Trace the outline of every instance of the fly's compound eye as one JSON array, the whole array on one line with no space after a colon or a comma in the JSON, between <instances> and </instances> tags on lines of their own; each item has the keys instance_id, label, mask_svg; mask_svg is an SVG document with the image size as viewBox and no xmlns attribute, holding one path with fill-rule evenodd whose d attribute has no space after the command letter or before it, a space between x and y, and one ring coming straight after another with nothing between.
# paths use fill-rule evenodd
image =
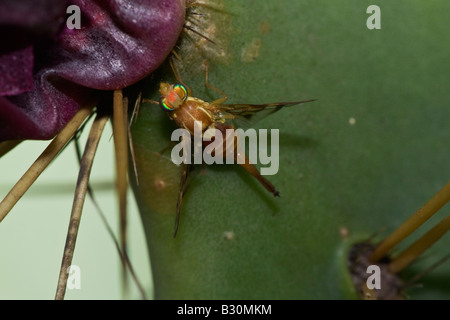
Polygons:
<instances>
[{"instance_id":1,"label":"fly's compound eye","mask_svg":"<svg viewBox=\"0 0 450 320\"><path fill-rule=\"evenodd\" d=\"M173 106L168 103L167 102L166 98L165 97L161 97L159 103L160 103L160 107L164 110L166 110L171 111L175 109Z\"/></svg>"},{"instance_id":2,"label":"fly's compound eye","mask_svg":"<svg viewBox=\"0 0 450 320\"><path fill-rule=\"evenodd\" d=\"M176 84L173 89L174 91L183 102L187 99L187 92L186 88L182 85L180 84Z\"/></svg>"}]
</instances>

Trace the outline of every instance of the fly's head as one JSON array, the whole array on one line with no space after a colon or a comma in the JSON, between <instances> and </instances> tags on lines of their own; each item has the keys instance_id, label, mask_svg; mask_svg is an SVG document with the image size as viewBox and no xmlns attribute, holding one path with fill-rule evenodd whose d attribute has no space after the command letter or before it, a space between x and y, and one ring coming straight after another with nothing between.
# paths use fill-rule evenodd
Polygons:
<instances>
[{"instance_id":1,"label":"fly's head","mask_svg":"<svg viewBox=\"0 0 450 320\"><path fill-rule=\"evenodd\" d=\"M160 102L160 107L165 111L173 111L177 109L187 100L188 94L186 87L181 84L174 84L174 85L167 83L161 82L159 91L161 95Z\"/></svg>"}]
</instances>

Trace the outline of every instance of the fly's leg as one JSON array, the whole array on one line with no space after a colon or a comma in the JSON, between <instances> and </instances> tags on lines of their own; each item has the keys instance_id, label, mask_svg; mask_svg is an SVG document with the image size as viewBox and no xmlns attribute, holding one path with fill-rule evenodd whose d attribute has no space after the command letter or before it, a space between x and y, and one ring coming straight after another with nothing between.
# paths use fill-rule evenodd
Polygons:
<instances>
[{"instance_id":1,"label":"fly's leg","mask_svg":"<svg viewBox=\"0 0 450 320\"><path fill-rule=\"evenodd\" d=\"M169 59L169 62L176 79L178 83L183 85L187 90L188 97L192 95L192 92L189 87L183 81L181 77L181 75L174 59L172 55ZM173 52L175 57L179 60L181 61L181 59L178 54L175 54L175 52Z\"/></svg>"},{"instance_id":2,"label":"fly's leg","mask_svg":"<svg viewBox=\"0 0 450 320\"><path fill-rule=\"evenodd\" d=\"M129 124L129 126L130 128L133 121L133 119L136 123L139 110L140 106L143 101L142 98L142 92L139 92L138 96L136 99L135 105L131 116L130 119Z\"/></svg>"},{"instance_id":3,"label":"fly's leg","mask_svg":"<svg viewBox=\"0 0 450 320\"><path fill-rule=\"evenodd\" d=\"M137 185L139 185L138 173L137 171L136 160L134 150L134 146L131 131L131 126L133 122L133 119L136 123L140 105L142 101L142 92L139 92L138 96L136 100L134 108L130 119L128 122L127 130L129 146L132 160L133 166L136 182Z\"/></svg>"},{"instance_id":4,"label":"fly's leg","mask_svg":"<svg viewBox=\"0 0 450 320\"><path fill-rule=\"evenodd\" d=\"M159 155L157 156L162 156L167 150L175 145L175 141L170 141L162 150L157 153Z\"/></svg>"},{"instance_id":5,"label":"fly's leg","mask_svg":"<svg viewBox=\"0 0 450 320\"><path fill-rule=\"evenodd\" d=\"M218 99L211 102L211 104L219 105L223 103L228 99L226 94L221 90L215 87L208 82L208 64L206 60L204 61L205 73L205 86L215 91L221 95L222 95L222 97Z\"/></svg>"},{"instance_id":6,"label":"fly's leg","mask_svg":"<svg viewBox=\"0 0 450 320\"><path fill-rule=\"evenodd\" d=\"M196 1L198 0L187 0L186 3L186 8L190 8L199 7L207 8L212 10L228 14L228 12L221 8L207 3L201 2ZM196 14L200 14L198 13L193 13Z\"/></svg>"},{"instance_id":7,"label":"fly's leg","mask_svg":"<svg viewBox=\"0 0 450 320\"><path fill-rule=\"evenodd\" d=\"M195 0L187 0L186 3L186 8L197 7L208 7L208 5L204 3L198 2Z\"/></svg>"},{"instance_id":8,"label":"fly's leg","mask_svg":"<svg viewBox=\"0 0 450 320\"><path fill-rule=\"evenodd\" d=\"M177 211L175 221L173 237L175 238L176 237L179 225L180 218L181 212L181 208L184 191L187 179L190 169L191 164L187 164L183 162L182 162L181 166L182 165L180 185L177 204Z\"/></svg>"},{"instance_id":9,"label":"fly's leg","mask_svg":"<svg viewBox=\"0 0 450 320\"><path fill-rule=\"evenodd\" d=\"M181 76L179 72L179 70L172 56L169 58L169 62L173 72L176 78L177 82L181 83L181 84L185 85L185 84L182 80ZM176 53L175 56L177 59L181 59Z\"/></svg>"}]
</instances>

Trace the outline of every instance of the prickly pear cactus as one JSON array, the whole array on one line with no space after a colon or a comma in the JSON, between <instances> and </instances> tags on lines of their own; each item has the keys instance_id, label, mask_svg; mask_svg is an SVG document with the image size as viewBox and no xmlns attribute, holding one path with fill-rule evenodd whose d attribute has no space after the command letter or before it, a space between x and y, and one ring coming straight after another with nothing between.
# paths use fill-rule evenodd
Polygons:
<instances>
[{"instance_id":1,"label":"prickly pear cactus","mask_svg":"<svg viewBox=\"0 0 450 320\"><path fill-rule=\"evenodd\" d=\"M288 1L229 0L191 9L199 13L190 15L201 22L190 26L207 37L209 41L186 29L178 52L181 77L197 97L210 101L218 98L217 92L204 87L203 58L209 61L209 82L227 93L229 103L263 103L316 98L315 102L285 109L254 124L254 128L279 129L279 172L268 179L280 190L281 198L275 198L237 165L195 166L189 177L183 200L180 224L176 239L172 237L180 180L180 168L171 162L170 151L158 154L169 143L171 133L176 127L156 104L142 104L137 122L132 127L139 181L134 187L147 237L157 299L343 299L358 298L347 269L348 252L355 243L366 240L377 232L376 240L394 229L422 205L447 182L450 176L449 81L447 66L450 46L447 23L450 6L447 0L429 2L405 0L377 4L380 10L378 18L366 10L374 1ZM450 268L445 264L419 280L423 287L405 290L408 298L450 298ZM406 281L449 252L450 236L433 245L425 257L401 274ZM159 80L175 81L169 66L144 83L144 96L157 101ZM435 221L448 214L448 206L442 209ZM380 29L368 28L378 22Z\"/></svg>"}]
</instances>

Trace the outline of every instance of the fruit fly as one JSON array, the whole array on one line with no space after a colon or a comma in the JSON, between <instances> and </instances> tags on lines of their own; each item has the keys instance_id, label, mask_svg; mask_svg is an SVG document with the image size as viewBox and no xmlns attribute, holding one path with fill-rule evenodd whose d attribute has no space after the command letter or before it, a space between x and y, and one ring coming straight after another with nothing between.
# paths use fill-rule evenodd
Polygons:
<instances>
[{"instance_id":1,"label":"fruit fly","mask_svg":"<svg viewBox=\"0 0 450 320\"><path fill-rule=\"evenodd\" d=\"M284 107L302 104L303 103L314 101L315 99L299 101L270 103L266 104L225 104L227 97L225 93L208 83L208 66L205 61L205 86L212 89L223 96L211 102L208 102L193 96L191 90L182 81L177 69L171 60L171 64L178 82L177 84L171 84L164 82L160 83L159 93L161 94L159 105L177 125L178 127L186 129L193 135L195 134L196 121L200 121L202 126L201 131L203 135L208 129L215 129L216 134L222 134L224 138L228 129L234 129L232 121L242 117L248 120L252 120L253 116L264 110L268 111L267 115L275 112ZM243 163L239 163L243 168L260 182L264 188L275 196L279 196L279 192L270 181L263 177L255 166L250 162L246 155ZM189 170L189 165L183 162L182 165L182 173L177 205L177 212L174 230L174 238L177 232L180 216L183 193ZM237 140L232 147L234 150L227 150L225 143L226 139L222 138L224 158L229 151L236 151ZM205 147L214 140L214 137L208 137L212 140L203 142L203 146ZM234 152L235 158L239 152Z\"/></svg>"}]
</instances>

